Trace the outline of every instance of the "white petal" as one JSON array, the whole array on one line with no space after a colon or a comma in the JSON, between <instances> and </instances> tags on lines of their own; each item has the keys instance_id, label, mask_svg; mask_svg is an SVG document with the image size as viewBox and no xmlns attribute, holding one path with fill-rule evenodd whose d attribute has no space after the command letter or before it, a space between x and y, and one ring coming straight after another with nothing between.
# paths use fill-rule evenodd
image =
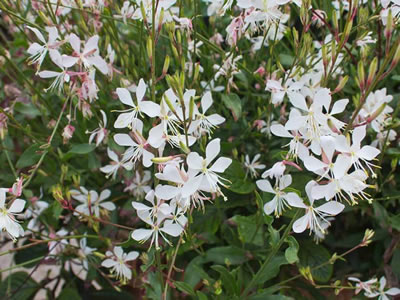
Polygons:
<instances>
[{"instance_id":1,"label":"white petal","mask_svg":"<svg viewBox=\"0 0 400 300\"><path fill-rule=\"evenodd\" d=\"M128 134L118 134L114 135L114 140L118 145L123 146L137 146L137 145Z\"/></svg>"},{"instance_id":2,"label":"white petal","mask_svg":"<svg viewBox=\"0 0 400 300\"><path fill-rule=\"evenodd\" d=\"M48 71L42 71L38 73L39 77L44 78L50 78L59 76L61 74L60 72Z\"/></svg>"},{"instance_id":3,"label":"white petal","mask_svg":"<svg viewBox=\"0 0 400 300\"><path fill-rule=\"evenodd\" d=\"M367 160L371 160L375 158L381 152L378 149L371 146L365 145L367 146L363 146L360 151L358 151L357 155L362 158Z\"/></svg>"},{"instance_id":4,"label":"white petal","mask_svg":"<svg viewBox=\"0 0 400 300\"><path fill-rule=\"evenodd\" d=\"M206 148L206 157L207 165L210 164L211 161L215 159L215 157L219 154L220 150L220 140L221 139L217 138L215 139L214 139L210 142L208 144Z\"/></svg>"},{"instance_id":5,"label":"white petal","mask_svg":"<svg viewBox=\"0 0 400 300\"><path fill-rule=\"evenodd\" d=\"M336 201L330 201L322 205L315 209L317 210L328 214L334 216L342 212L345 207L344 205Z\"/></svg>"},{"instance_id":6,"label":"white petal","mask_svg":"<svg viewBox=\"0 0 400 300\"><path fill-rule=\"evenodd\" d=\"M337 158L334 164L333 168L333 172L336 179L338 179L344 176L352 165L350 157L340 154Z\"/></svg>"},{"instance_id":7,"label":"white petal","mask_svg":"<svg viewBox=\"0 0 400 300\"><path fill-rule=\"evenodd\" d=\"M313 172L322 169L328 166L313 156L309 156L303 160L304 164L307 169L308 170Z\"/></svg>"},{"instance_id":8,"label":"white petal","mask_svg":"<svg viewBox=\"0 0 400 300\"><path fill-rule=\"evenodd\" d=\"M136 229L138 230L134 230L131 235L134 240L139 241L147 241L145 240L149 239L153 232L153 230L147 229Z\"/></svg>"},{"instance_id":9,"label":"white petal","mask_svg":"<svg viewBox=\"0 0 400 300\"><path fill-rule=\"evenodd\" d=\"M183 229L180 225L176 224L165 224L160 230L174 237L176 237L180 235L182 233Z\"/></svg>"},{"instance_id":10,"label":"white petal","mask_svg":"<svg viewBox=\"0 0 400 300\"><path fill-rule=\"evenodd\" d=\"M148 167L149 167L153 164L152 159L154 158L154 154L150 152L145 149L143 151L143 166Z\"/></svg>"},{"instance_id":11,"label":"white petal","mask_svg":"<svg viewBox=\"0 0 400 300\"><path fill-rule=\"evenodd\" d=\"M91 66L92 65L95 66L99 71L105 75L108 73L108 66L105 60L98 55L94 55L96 56L91 56L87 58L87 60Z\"/></svg>"},{"instance_id":12,"label":"white petal","mask_svg":"<svg viewBox=\"0 0 400 300\"><path fill-rule=\"evenodd\" d=\"M132 122L134 117L134 112L129 112L125 113L121 113L118 117L114 124L114 128L120 129L121 128L125 128L129 126Z\"/></svg>"},{"instance_id":13,"label":"white petal","mask_svg":"<svg viewBox=\"0 0 400 300\"><path fill-rule=\"evenodd\" d=\"M307 213L306 215L305 215L294 222L293 227L293 231L297 233L300 233L305 231L309 223L309 217Z\"/></svg>"},{"instance_id":14,"label":"white petal","mask_svg":"<svg viewBox=\"0 0 400 300\"><path fill-rule=\"evenodd\" d=\"M275 196L271 201L267 202L264 206L264 212L268 215L272 214L276 209L277 207L277 197Z\"/></svg>"},{"instance_id":15,"label":"white petal","mask_svg":"<svg viewBox=\"0 0 400 300\"><path fill-rule=\"evenodd\" d=\"M342 113L345 109L349 101L348 99L342 99L335 102L330 113L332 115Z\"/></svg>"},{"instance_id":16,"label":"white petal","mask_svg":"<svg viewBox=\"0 0 400 300\"><path fill-rule=\"evenodd\" d=\"M99 201L102 201L110 197L111 193L112 192L108 189L104 190L100 193Z\"/></svg>"},{"instance_id":17,"label":"white petal","mask_svg":"<svg viewBox=\"0 0 400 300\"><path fill-rule=\"evenodd\" d=\"M28 26L26 27L33 31L39 40L44 44L46 43L46 42L43 35L42 34L38 29L30 26Z\"/></svg>"},{"instance_id":18,"label":"white petal","mask_svg":"<svg viewBox=\"0 0 400 300\"><path fill-rule=\"evenodd\" d=\"M265 192L271 193L275 194L275 190L272 187L269 181L265 179L263 180L257 180L256 183L257 187L261 190Z\"/></svg>"},{"instance_id":19,"label":"white petal","mask_svg":"<svg viewBox=\"0 0 400 300\"><path fill-rule=\"evenodd\" d=\"M77 35L76 35L73 33L68 36L68 40L71 46L76 53L80 53L80 46L81 42Z\"/></svg>"},{"instance_id":20,"label":"white petal","mask_svg":"<svg viewBox=\"0 0 400 300\"><path fill-rule=\"evenodd\" d=\"M212 104L213 102L212 96L210 90L203 95L203 96L201 100L201 105L203 114L207 111Z\"/></svg>"},{"instance_id":21,"label":"white petal","mask_svg":"<svg viewBox=\"0 0 400 300\"><path fill-rule=\"evenodd\" d=\"M106 201L108 202L101 203L98 205L105 209L109 211L112 211L116 209L116 205L112 202L110 201Z\"/></svg>"},{"instance_id":22,"label":"white petal","mask_svg":"<svg viewBox=\"0 0 400 300\"><path fill-rule=\"evenodd\" d=\"M202 174L190 179L186 182L182 188L181 195L182 193L182 197L188 197L192 195L198 190L203 178L203 176Z\"/></svg>"},{"instance_id":23,"label":"white petal","mask_svg":"<svg viewBox=\"0 0 400 300\"><path fill-rule=\"evenodd\" d=\"M125 259L125 261L131 261L136 259L139 255L140 254L136 251L132 251L128 253Z\"/></svg>"},{"instance_id":24,"label":"white petal","mask_svg":"<svg viewBox=\"0 0 400 300\"><path fill-rule=\"evenodd\" d=\"M156 189L155 190L155 195L160 199L169 200L173 198L179 194L180 189L174 186L166 185L157 185Z\"/></svg>"},{"instance_id":25,"label":"white petal","mask_svg":"<svg viewBox=\"0 0 400 300\"><path fill-rule=\"evenodd\" d=\"M216 161L212 166L210 169L210 170L218 173L222 173L229 167L232 162L232 159L224 157L221 157L216 160Z\"/></svg>"},{"instance_id":26,"label":"white petal","mask_svg":"<svg viewBox=\"0 0 400 300\"><path fill-rule=\"evenodd\" d=\"M83 52L85 54L94 50L98 50L98 43L99 37L98 35L94 35L96 36L92 36L86 43Z\"/></svg>"},{"instance_id":27,"label":"white petal","mask_svg":"<svg viewBox=\"0 0 400 300\"><path fill-rule=\"evenodd\" d=\"M143 211L147 211L151 209L151 208L142 203L138 202L132 201L132 205L134 209L138 211L142 210Z\"/></svg>"},{"instance_id":28,"label":"white petal","mask_svg":"<svg viewBox=\"0 0 400 300\"><path fill-rule=\"evenodd\" d=\"M101 264L101 266L108 268L110 268L118 264L118 262L112 259L105 259Z\"/></svg>"},{"instance_id":29,"label":"white petal","mask_svg":"<svg viewBox=\"0 0 400 300\"><path fill-rule=\"evenodd\" d=\"M203 159L199 154L195 152L191 152L187 157L187 159L186 161L189 168L196 170L201 170L202 168Z\"/></svg>"},{"instance_id":30,"label":"white petal","mask_svg":"<svg viewBox=\"0 0 400 300\"><path fill-rule=\"evenodd\" d=\"M139 103L139 107L141 111L147 115L152 118L160 115L160 107L158 104L151 101L143 101Z\"/></svg>"},{"instance_id":31,"label":"white petal","mask_svg":"<svg viewBox=\"0 0 400 300\"><path fill-rule=\"evenodd\" d=\"M285 127L283 125L279 124L272 124L270 128L272 134L276 135L277 136L282 137L293 138L293 135L289 133L289 131L285 129Z\"/></svg>"},{"instance_id":32,"label":"white petal","mask_svg":"<svg viewBox=\"0 0 400 300\"><path fill-rule=\"evenodd\" d=\"M360 126L355 128L353 131L352 137L353 145L355 145L359 150L361 142L365 137L366 135L366 125L363 126Z\"/></svg>"},{"instance_id":33,"label":"white petal","mask_svg":"<svg viewBox=\"0 0 400 300\"><path fill-rule=\"evenodd\" d=\"M113 250L115 255L116 255L117 258L122 258L123 254L123 250L122 247L118 246L115 246Z\"/></svg>"},{"instance_id":34,"label":"white petal","mask_svg":"<svg viewBox=\"0 0 400 300\"><path fill-rule=\"evenodd\" d=\"M385 291L385 294L393 296L398 295L400 294L400 289L398 288L390 288L389 290Z\"/></svg>"},{"instance_id":35,"label":"white petal","mask_svg":"<svg viewBox=\"0 0 400 300\"><path fill-rule=\"evenodd\" d=\"M133 103L133 101L130 93L128 89L124 88L117 88L116 91L121 102L125 104L126 105L133 107L135 106Z\"/></svg>"},{"instance_id":36,"label":"white petal","mask_svg":"<svg viewBox=\"0 0 400 300\"><path fill-rule=\"evenodd\" d=\"M21 199L17 199L12 203L11 207L8 210L9 213L17 213L21 212L24 208L26 201Z\"/></svg>"},{"instance_id":37,"label":"white petal","mask_svg":"<svg viewBox=\"0 0 400 300\"><path fill-rule=\"evenodd\" d=\"M110 159L116 162L119 162L119 159L117 154L112 150L108 147L107 149L107 153Z\"/></svg>"},{"instance_id":38,"label":"white petal","mask_svg":"<svg viewBox=\"0 0 400 300\"><path fill-rule=\"evenodd\" d=\"M290 101L293 105L294 106L305 111L308 111L308 108L305 99L303 95L299 93L291 93L288 95Z\"/></svg>"},{"instance_id":39,"label":"white petal","mask_svg":"<svg viewBox=\"0 0 400 300\"><path fill-rule=\"evenodd\" d=\"M147 87L147 86L142 78L141 80L140 78L139 83L136 89L136 95L138 103L142 100L145 94Z\"/></svg>"},{"instance_id":40,"label":"white petal","mask_svg":"<svg viewBox=\"0 0 400 300\"><path fill-rule=\"evenodd\" d=\"M225 118L221 116L218 114L213 114L211 115L206 117L207 120L212 124L216 126L217 125L219 125L223 123L224 121L225 123Z\"/></svg>"}]
</instances>

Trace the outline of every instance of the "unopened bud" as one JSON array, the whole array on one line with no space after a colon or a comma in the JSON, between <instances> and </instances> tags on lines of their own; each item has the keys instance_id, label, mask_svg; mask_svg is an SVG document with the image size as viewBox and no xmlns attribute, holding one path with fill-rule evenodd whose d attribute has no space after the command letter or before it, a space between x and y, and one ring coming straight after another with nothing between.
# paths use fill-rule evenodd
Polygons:
<instances>
[{"instance_id":1,"label":"unopened bud","mask_svg":"<svg viewBox=\"0 0 400 300\"><path fill-rule=\"evenodd\" d=\"M370 229L366 229L363 240L362 239L361 246L368 246L372 241L372 239L374 235L374 231Z\"/></svg>"},{"instance_id":2,"label":"unopened bud","mask_svg":"<svg viewBox=\"0 0 400 300\"><path fill-rule=\"evenodd\" d=\"M152 162L158 164L162 164L167 162L175 158L173 157L175 156L169 156L165 157L155 157L151 159Z\"/></svg>"},{"instance_id":3,"label":"unopened bud","mask_svg":"<svg viewBox=\"0 0 400 300\"><path fill-rule=\"evenodd\" d=\"M350 35L353 23L353 22L351 19L346 25L344 31L344 38L342 44L343 46L346 43Z\"/></svg>"},{"instance_id":4,"label":"unopened bud","mask_svg":"<svg viewBox=\"0 0 400 300\"><path fill-rule=\"evenodd\" d=\"M162 71L163 75L167 74L169 67L170 62L170 58L169 55L166 55Z\"/></svg>"},{"instance_id":5,"label":"unopened bud","mask_svg":"<svg viewBox=\"0 0 400 300\"><path fill-rule=\"evenodd\" d=\"M193 82L196 82L199 76L200 70L200 65L201 64L197 63L195 65L194 73Z\"/></svg>"},{"instance_id":6,"label":"unopened bud","mask_svg":"<svg viewBox=\"0 0 400 300\"><path fill-rule=\"evenodd\" d=\"M392 34L393 28L393 23L392 12L390 8L388 12L387 22L384 33L387 40L389 40Z\"/></svg>"},{"instance_id":7,"label":"unopened bud","mask_svg":"<svg viewBox=\"0 0 400 300\"><path fill-rule=\"evenodd\" d=\"M363 91L365 86L365 76L364 67L362 61L359 61L358 66L357 73L358 71L358 79L360 87L360 90Z\"/></svg>"},{"instance_id":8,"label":"unopened bud","mask_svg":"<svg viewBox=\"0 0 400 300\"><path fill-rule=\"evenodd\" d=\"M161 11L159 18L158 25L158 32L160 32L161 31L164 17L164 8L162 8Z\"/></svg>"},{"instance_id":9,"label":"unopened bud","mask_svg":"<svg viewBox=\"0 0 400 300\"><path fill-rule=\"evenodd\" d=\"M372 61L370 65L369 70L367 81L367 87L369 87L372 82L373 78L374 79L377 68L378 60L376 56Z\"/></svg>"},{"instance_id":10,"label":"unopened bud","mask_svg":"<svg viewBox=\"0 0 400 300\"><path fill-rule=\"evenodd\" d=\"M329 61L328 63L327 47L324 43L322 46L322 56L323 64L326 70L326 66L327 68Z\"/></svg>"},{"instance_id":11,"label":"unopened bud","mask_svg":"<svg viewBox=\"0 0 400 300\"><path fill-rule=\"evenodd\" d=\"M387 104L388 103L382 103L378 109L370 115L370 116L367 121L369 123L371 122L379 116L384 110Z\"/></svg>"},{"instance_id":12,"label":"unopened bud","mask_svg":"<svg viewBox=\"0 0 400 300\"><path fill-rule=\"evenodd\" d=\"M344 87L346 84L349 78L349 76L347 75L340 79L340 80L337 86L333 92L332 94L340 92Z\"/></svg>"},{"instance_id":13,"label":"unopened bud","mask_svg":"<svg viewBox=\"0 0 400 300\"><path fill-rule=\"evenodd\" d=\"M179 143L180 147L185 153L185 154L189 154L191 152L190 150L184 142L180 141Z\"/></svg>"},{"instance_id":14,"label":"unopened bud","mask_svg":"<svg viewBox=\"0 0 400 300\"><path fill-rule=\"evenodd\" d=\"M147 40L147 45L146 50L147 48L147 54L151 61L152 55L152 41L150 37Z\"/></svg>"},{"instance_id":15,"label":"unopened bud","mask_svg":"<svg viewBox=\"0 0 400 300\"><path fill-rule=\"evenodd\" d=\"M143 21L146 25L147 21L147 17L146 19L147 16L144 5L144 1L141 1L140 6L141 13L142 15Z\"/></svg>"},{"instance_id":16,"label":"unopened bud","mask_svg":"<svg viewBox=\"0 0 400 300\"><path fill-rule=\"evenodd\" d=\"M163 98L165 102L171 111L171 113L172 111L175 115L176 111L174 107L171 102L166 93L164 93L164 97Z\"/></svg>"},{"instance_id":17,"label":"unopened bud","mask_svg":"<svg viewBox=\"0 0 400 300\"><path fill-rule=\"evenodd\" d=\"M192 97L190 98L189 109L189 120L191 121L193 119L194 107L195 103L194 102L194 97Z\"/></svg>"}]
</instances>

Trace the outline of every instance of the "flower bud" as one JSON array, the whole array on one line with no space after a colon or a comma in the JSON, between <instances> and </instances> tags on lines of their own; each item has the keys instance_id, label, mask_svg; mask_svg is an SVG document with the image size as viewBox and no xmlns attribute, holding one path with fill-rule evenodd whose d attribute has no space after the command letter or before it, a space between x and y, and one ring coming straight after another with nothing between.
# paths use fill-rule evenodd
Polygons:
<instances>
[{"instance_id":1,"label":"flower bud","mask_svg":"<svg viewBox=\"0 0 400 300\"><path fill-rule=\"evenodd\" d=\"M170 58L169 55L166 55L163 67L162 72L163 75L167 74L169 67L170 62Z\"/></svg>"},{"instance_id":2,"label":"flower bud","mask_svg":"<svg viewBox=\"0 0 400 300\"><path fill-rule=\"evenodd\" d=\"M147 48L147 54L150 60L151 60L152 56L152 41L150 37L147 40L147 45L146 50Z\"/></svg>"},{"instance_id":3,"label":"flower bud","mask_svg":"<svg viewBox=\"0 0 400 300\"><path fill-rule=\"evenodd\" d=\"M191 121L193 118L194 107L195 103L194 102L194 97L192 97L190 98L189 109L189 120Z\"/></svg>"},{"instance_id":4,"label":"flower bud","mask_svg":"<svg viewBox=\"0 0 400 300\"><path fill-rule=\"evenodd\" d=\"M367 120L368 123L372 122L375 119L383 112L387 104L388 103L382 103L378 109L370 115L370 116Z\"/></svg>"},{"instance_id":5,"label":"flower bud","mask_svg":"<svg viewBox=\"0 0 400 300\"><path fill-rule=\"evenodd\" d=\"M184 154L189 154L191 152L189 148L188 148L186 144L181 141L179 142L180 148L186 153Z\"/></svg>"},{"instance_id":6,"label":"flower bud","mask_svg":"<svg viewBox=\"0 0 400 300\"><path fill-rule=\"evenodd\" d=\"M357 73L358 71L358 79L361 92L362 91L364 90L365 86L365 76L364 67L362 61L359 61L358 66Z\"/></svg>"},{"instance_id":7,"label":"flower bud","mask_svg":"<svg viewBox=\"0 0 400 300\"><path fill-rule=\"evenodd\" d=\"M162 164L167 162L175 158L173 157L175 156L169 156L165 157L155 157L151 159L152 162L158 164Z\"/></svg>"},{"instance_id":8,"label":"flower bud","mask_svg":"<svg viewBox=\"0 0 400 300\"><path fill-rule=\"evenodd\" d=\"M368 246L372 241L373 235L374 237L374 231L370 229L366 229L363 239L361 243L361 246Z\"/></svg>"},{"instance_id":9,"label":"flower bud","mask_svg":"<svg viewBox=\"0 0 400 300\"><path fill-rule=\"evenodd\" d=\"M373 78L374 79L377 68L377 66L378 60L376 56L372 61L370 65L369 70L366 86L369 87L372 82Z\"/></svg>"},{"instance_id":10,"label":"flower bud","mask_svg":"<svg viewBox=\"0 0 400 300\"><path fill-rule=\"evenodd\" d=\"M393 23L392 12L390 8L388 12L387 23L384 31L385 37L388 40L390 40L392 34L393 28Z\"/></svg>"},{"instance_id":11,"label":"flower bud","mask_svg":"<svg viewBox=\"0 0 400 300\"><path fill-rule=\"evenodd\" d=\"M174 107L170 101L170 100L167 95L168 94L164 93L164 97L163 98L165 102L171 111L172 111L175 115L176 111Z\"/></svg>"},{"instance_id":12,"label":"flower bud","mask_svg":"<svg viewBox=\"0 0 400 300\"><path fill-rule=\"evenodd\" d=\"M400 58L400 42L398 45L394 56L393 59L391 66L392 67L394 67L399 62Z\"/></svg>"},{"instance_id":13,"label":"flower bud","mask_svg":"<svg viewBox=\"0 0 400 300\"><path fill-rule=\"evenodd\" d=\"M347 82L349 78L349 76L347 75L340 79L340 80L337 86L333 92L332 94L334 94L339 92L343 89Z\"/></svg>"}]
</instances>

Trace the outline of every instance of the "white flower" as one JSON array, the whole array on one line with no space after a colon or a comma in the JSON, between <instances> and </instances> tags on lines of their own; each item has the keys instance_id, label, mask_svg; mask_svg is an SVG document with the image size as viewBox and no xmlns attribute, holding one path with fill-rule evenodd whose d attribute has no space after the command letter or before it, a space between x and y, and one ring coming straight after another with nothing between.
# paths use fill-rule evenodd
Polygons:
<instances>
[{"instance_id":1,"label":"white flower","mask_svg":"<svg viewBox=\"0 0 400 300\"><path fill-rule=\"evenodd\" d=\"M278 217L282 214L286 207L290 207L290 201L302 201L300 197L296 193L292 192L287 193L283 190L286 188L292 183L292 177L289 175L285 175L278 179L277 178L276 182L274 189L271 185L269 181L265 179L256 181L257 187L261 190L265 192L271 193L275 195L271 201L267 202L264 206L264 212L269 215L273 213Z\"/></svg>"},{"instance_id":2,"label":"white flower","mask_svg":"<svg viewBox=\"0 0 400 300\"><path fill-rule=\"evenodd\" d=\"M191 124L189 128L189 133L198 132L198 135L201 135L203 133L210 135L215 127L225 122L225 118L216 113L208 116L204 115L211 106L213 102L211 92L206 92L203 96L201 100L201 106L202 112L200 113L196 107L194 108L195 114L194 112L195 120Z\"/></svg>"},{"instance_id":3,"label":"white flower","mask_svg":"<svg viewBox=\"0 0 400 300\"><path fill-rule=\"evenodd\" d=\"M143 220L149 225L151 226L151 229L137 229L132 232L132 238L137 241L143 243L151 237L150 248L151 248L154 242L156 249L159 249L159 235L169 244L170 244L169 240L163 235L166 234L176 237L180 235L183 231L183 228L178 224L172 222L172 220L166 220L163 218L157 218L155 220L150 216L150 212L144 212L141 218Z\"/></svg>"},{"instance_id":4,"label":"white flower","mask_svg":"<svg viewBox=\"0 0 400 300\"><path fill-rule=\"evenodd\" d=\"M31 61L31 63L38 63L38 69L40 69L42 63L49 49L55 49L58 45L57 41L59 37L58 32L56 27L45 27L45 28L49 35L48 37L48 41L45 40L42 34L38 29L28 26L26 27L32 30L43 45L36 43L31 44L27 51L31 55L29 58Z\"/></svg>"},{"instance_id":5,"label":"white flower","mask_svg":"<svg viewBox=\"0 0 400 300\"><path fill-rule=\"evenodd\" d=\"M223 195L219 186L219 185L226 186L223 181L227 181L216 173L223 173L233 161L229 158L223 157L218 158L213 165L209 167L210 163L216 158L220 151L220 139L218 138L209 142L206 148L206 158L201 157L197 152L190 152L187 158L187 163L189 168L189 172L194 172L196 176L189 180L184 186L182 192L182 196L188 196L194 194L198 189L213 193L219 193ZM223 199L227 200L225 195Z\"/></svg>"},{"instance_id":6,"label":"white flower","mask_svg":"<svg viewBox=\"0 0 400 300\"><path fill-rule=\"evenodd\" d=\"M39 217L42 212L46 209L47 209L49 205L46 201L34 200L36 201L31 201L31 206L26 210L24 218L27 219L31 218L27 226L27 229L34 231L38 231L40 223Z\"/></svg>"},{"instance_id":7,"label":"white flower","mask_svg":"<svg viewBox=\"0 0 400 300\"><path fill-rule=\"evenodd\" d=\"M103 119L104 120L99 122L99 128L98 128L91 132L87 131L86 133L90 133L89 139L89 143L90 145L95 138L96 138L96 147L98 147L103 140L104 140L107 135L107 128L106 130L107 122L107 117L104 111L102 110L100 110L101 115L102 114Z\"/></svg>"},{"instance_id":8,"label":"white flower","mask_svg":"<svg viewBox=\"0 0 400 300\"><path fill-rule=\"evenodd\" d=\"M109 251L105 252L107 257L101 264L102 266L107 268L111 268L111 273L116 273L116 278L121 280L124 283L132 278L132 273L127 262L135 260L139 256L139 252L133 251L129 252L128 254L124 253L122 247L114 246L113 252Z\"/></svg>"},{"instance_id":9,"label":"white flower","mask_svg":"<svg viewBox=\"0 0 400 300\"><path fill-rule=\"evenodd\" d=\"M6 199L6 195L7 189L1 188L0 191L0 231L6 231L15 242L17 237L24 236L24 231L22 227L18 222L15 217L19 213L23 211L25 204L25 200L19 199L14 200L9 208L6 208L5 203Z\"/></svg>"},{"instance_id":10,"label":"white flower","mask_svg":"<svg viewBox=\"0 0 400 300\"><path fill-rule=\"evenodd\" d=\"M140 79L139 84L136 89L136 93L137 105L134 104L130 93L128 89L124 88L117 88L116 92L117 92L119 98L122 103L133 108L122 111L123 113L120 114L114 124L114 128L130 128L135 129L137 120L138 114L144 113L150 117L157 117L160 113L160 106L152 101L143 101L147 87L143 79Z\"/></svg>"},{"instance_id":11,"label":"white flower","mask_svg":"<svg viewBox=\"0 0 400 300\"><path fill-rule=\"evenodd\" d=\"M84 270L87 271L89 270L88 263L88 256L91 255L93 251L97 250L97 248L92 248L88 246L87 245L87 240L86 238L82 238L80 241L79 245L80 247L78 255L81 262ZM77 269L75 269L75 272L77 272Z\"/></svg>"},{"instance_id":12,"label":"white flower","mask_svg":"<svg viewBox=\"0 0 400 300\"><path fill-rule=\"evenodd\" d=\"M70 44L74 51L73 56L71 56L75 58L75 63L78 62L82 63L87 70L92 66L96 67L97 69L105 75L107 75L108 71L108 66L105 60L99 55L99 50L98 45L99 35L91 36L85 44L83 51L81 53L81 41L78 36L73 33L68 36L68 40Z\"/></svg>"},{"instance_id":13,"label":"white flower","mask_svg":"<svg viewBox=\"0 0 400 300\"><path fill-rule=\"evenodd\" d=\"M49 52L51 60L62 70L60 72L50 71L42 71L38 73L39 77L44 78L55 78L51 85L45 90L46 92L49 90L58 90L58 94L63 90L64 84L69 82L70 78L69 74L67 72L67 68L71 67L75 62L68 56L63 56L56 50L50 50Z\"/></svg>"},{"instance_id":14,"label":"white flower","mask_svg":"<svg viewBox=\"0 0 400 300\"><path fill-rule=\"evenodd\" d=\"M276 178L277 179L283 176L284 173L286 169L286 166L283 160L279 162L275 163L271 168L267 170L262 174L262 178L266 178L268 177L272 179L272 178Z\"/></svg>"},{"instance_id":15,"label":"white flower","mask_svg":"<svg viewBox=\"0 0 400 300\"><path fill-rule=\"evenodd\" d=\"M131 5L129 1L124 1L123 5L121 8L120 15L114 15L115 18L122 18L123 22L126 24L127 19L130 19L133 15L134 11L134 7Z\"/></svg>"},{"instance_id":16,"label":"white flower","mask_svg":"<svg viewBox=\"0 0 400 300\"><path fill-rule=\"evenodd\" d=\"M366 134L366 125L357 127L353 130L352 137L352 143L351 145L349 139L342 135L338 136L336 139L336 149L341 152L350 156L352 163L356 169L360 169L366 172L366 171L361 162L365 164L374 176L375 174L372 167L376 166L369 162L375 159L380 152L380 150L374 147L367 145L361 147L361 141L365 138Z\"/></svg>"},{"instance_id":17,"label":"white flower","mask_svg":"<svg viewBox=\"0 0 400 300\"><path fill-rule=\"evenodd\" d=\"M100 168L100 171L107 174L106 176L107 178L111 176L114 180L115 179L118 171L121 167L129 171L133 169L133 163L129 161L121 160L120 162L118 155L113 151L109 148L107 148L107 153L109 157L112 161L110 164Z\"/></svg>"},{"instance_id":18,"label":"white flower","mask_svg":"<svg viewBox=\"0 0 400 300\"><path fill-rule=\"evenodd\" d=\"M391 288L387 290L385 290L386 282L386 278L383 276L382 276L379 281L379 283L378 290L374 290L370 293L371 292L366 291L364 295L369 298L373 298L378 297L378 300L387 300L391 299L387 296L395 296L400 294L400 289L398 288Z\"/></svg>"},{"instance_id":19,"label":"white flower","mask_svg":"<svg viewBox=\"0 0 400 300\"><path fill-rule=\"evenodd\" d=\"M136 197L141 197L146 194L151 190L150 182L151 178L151 172L147 170L146 169L143 173L143 178L141 175L139 171L136 171L134 176L132 180L126 187L123 192L130 191Z\"/></svg>"},{"instance_id":20,"label":"white flower","mask_svg":"<svg viewBox=\"0 0 400 300\"><path fill-rule=\"evenodd\" d=\"M310 204L310 205L304 203L302 199L298 198L294 199L290 199L289 204L294 207L305 208L305 215L300 218L294 222L293 227L294 232L299 233L304 232L307 228L311 231L318 230L323 233L325 232L325 226L320 225L324 223L330 224L326 217L335 216L341 212L342 212L345 207L344 205L338 202L334 201L329 201L316 208L314 206L314 199L311 193L312 189L317 184L314 180L307 183L305 188Z\"/></svg>"},{"instance_id":21,"label":"white flower","mask_svg":"<svg viewBox=\"0 0 400 300\"><path fill-rule=\"evenodd\" d=\"M170 200L164 197L160 197L156 196L154 190L150 190L145 197L145 201L146 200L150 202L151 206L148 206L142 203L138 202L132 201L132 207L136 210L138 215L143 221L147 223L149 222L148 218L153 219L163 219L170 216L171 212L169 205L160 199ZM160 184L156 189L160 187Z\"/></svg>"},{"instance_id":22,"label":"white flower","mask_svg":"<svg viewBox=\"0 0 400 300\"><path fill-rule=\"evenodd\" d=\"M59 239L48 242L49 256L54 256L56 257L63 252L64 249L69 243L67 239ZM63 228L55 233L50 233L49 236L52 240L53 239L66 236L69 232Z\"/></svg>"},{"instance_id":23,"label":"white flower","mask_svg":"<svg viewBox=\"0 0 400 300\"><path fill-rule=\"evenodd\" d=\"M285 83L282 87L281 81L282 83L282 78L280 81L274 80L268 80L266 85L266 89L264 90L270 91L272 95L272 104L280 104L283 100L286 93L290 95L294 93L298 93L301 88L302 88L303 84L302 82L298 82L294 81L291 77Z\"/></svg>"},{"instance_id":24,"label":"white flower","mask_svg":"<svg viewBox=\"0 0 400 300\"><path fill-rule=\"evenodd\" d=\"M149 145L147 141L143 137L141 134L142 132L143 124L139 119L136 123L136 131L132 132L137 142L136 142L127 134L118 134L114 135L114 140L118 145L123 146L127 146L129 147L125 152L123 156L123 162L130 161L135 163L138 160L142 158L143 166L149 167L153 164L152 159L155 155L146 149Z\"/></svg>"},{"instance_id":25,"label":"white flower","mask_svg":"<svg viewBox=\"0 0 400 300\"><path fill-rule=\"evenodd\" d=\"M251 176L252 177L254 178L258 177L258 173L257 170L261 170L265 169L266 165L262 164L261 165L258 161L261 155L260 154L256 154L253 158L251 162L250 163L250 158L247 154L245 157L245 162L244 164L246 168L246 177L249 172Z\"/></svg>"},{"instance_id":26,"label":"white flower","mask_svg":"<svg viewBox=\"0 0 400 300\"><path fill-rule=\"evenodd\" d=\"M356 282L356 288L355 293L356 295L362 290L368 293L372 294L372 290L374 289L374 285L377 283L377 279L375 278L373 278L369 280L364 282L359 279L355 277L349 277L348 280L355 282Z\"/></svg>"},{"instance_id":27,"label":"white flower","mask_svg":"<svg viewBox=\"0 0 400 300\"><path fill-rule=\"evenodd\" d=\"M74 215L80 216L79 212L86 215L94 215L99 218L100 214L100 208L104 209L108 211L113 211L116 207L114 203L110 201L102 202L106 199L110 197L111 191L107 189L102 191L99 196L97 192L93 190L89 191L85 187L80 187L81 191L75 190L70 191L71 196L76 200L82 203L76 207Z\"/></svg>"}]
</instances>

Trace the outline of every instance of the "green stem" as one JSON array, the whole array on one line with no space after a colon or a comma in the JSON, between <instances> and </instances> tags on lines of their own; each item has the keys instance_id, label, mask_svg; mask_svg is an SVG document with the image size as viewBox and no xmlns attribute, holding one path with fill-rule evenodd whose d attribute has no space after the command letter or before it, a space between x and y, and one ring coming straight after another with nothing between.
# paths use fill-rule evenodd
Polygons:
<instances>
[{"instance_id":1,"label":"green stem","mask_svg":"<svg viewBox=\"0 0 400 300\"><path fill-rule=\"evenodd\" d=\"M244 298L248 295L250 291L259 281L261 277L271 260L276 254L283 244L290 232L293 224L297 218L301 210L297 210L292 219L278 243L273 248L264 262L256 274L247 286L241 295L242 298Z\"/></svg>"}]
</instances>

